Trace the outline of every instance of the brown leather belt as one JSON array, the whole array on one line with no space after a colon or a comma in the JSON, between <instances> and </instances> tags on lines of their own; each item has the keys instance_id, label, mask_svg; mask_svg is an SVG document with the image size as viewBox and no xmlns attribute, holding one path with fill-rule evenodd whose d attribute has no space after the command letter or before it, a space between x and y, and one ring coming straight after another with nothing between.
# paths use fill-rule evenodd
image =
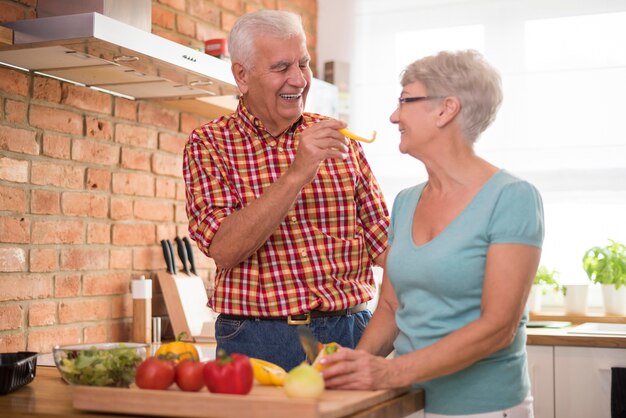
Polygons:
<instances>
[{"instance_id":1,"label":"brown leather belt","mask_svg":"<svg viewBox=\"0 0 626 418\"><path fill-rule=\"evenodd\" d=\"M326 317L332 317L345 316L358 313L368 308L366 302L346 309L333 311L325 311L315 310L301 314L289 315L290 316L268 317L261 317L225 314L220 314L220 317L230 320L277 320L286 321L290 325L309 325L312 319Z\"/></svg>"}]
</instances>

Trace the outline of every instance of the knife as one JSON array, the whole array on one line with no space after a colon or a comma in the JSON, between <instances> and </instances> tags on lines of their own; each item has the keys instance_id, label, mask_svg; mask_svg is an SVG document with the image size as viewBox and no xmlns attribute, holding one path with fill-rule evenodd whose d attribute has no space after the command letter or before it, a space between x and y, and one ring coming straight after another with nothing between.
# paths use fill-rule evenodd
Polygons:
<instances>
[{"instance_id":1,"label":"knife","mask_svg":"<svg viewBox=\"0 0 626 418\"><path fill-rule=\"evenodd\" d=\"M195 275L197 275L194 257L193 250L190 241L188 237L183 237L183 241L185 245L187 252L187 256L190 264L190 268L191 272Z\"/></svg>"},{"instance_id":2,"label":"knife","mask_svg":"<svg viewBox=\"0 0 626 418\"><path fill-rule=\"evenodd\" d=\"M318 355L321 344L315 337L309 327L302 325L297 326L297 330L300 342L306 354L308 360L310 364L313 364Z\"/></svg>"},{"instance_id":3,"label":"knife","mask_svg":"<svg viewBox=\"0 0 626 418\"><path fill-rule=\"evenodd\" d=\"M162 240L160 241L162 248L164 257L166 265L167 271L169 273L174 275L174 271L172 267L173 263L173 260L171 256L170 251L167 245L166 240Z\"/></svg>"},{"instance_id":4,"label":"knife","mask_svg":"<svg viewBox=\"0 0 626 418\"><path fill-rule=\"evenodd\" d=\"M177 270L175 260L172 242L168 239L164 240L168 249L169 256L171 260L171 272L172 276L177 274Z\"/></svg>"},{"instance_id":5,"label":"knife","mask_svg":"<svg viewBox=\"0 0 626 418\"><path fill-rule=\"evenodd\" d=\"M190 274L189 268L187 262L188 256L185 245L183 243L181 239L177 236L176 235L175 240L179 257L182 261L183 269L187 275L191 275Z\"/></svg>"}]
</instances>

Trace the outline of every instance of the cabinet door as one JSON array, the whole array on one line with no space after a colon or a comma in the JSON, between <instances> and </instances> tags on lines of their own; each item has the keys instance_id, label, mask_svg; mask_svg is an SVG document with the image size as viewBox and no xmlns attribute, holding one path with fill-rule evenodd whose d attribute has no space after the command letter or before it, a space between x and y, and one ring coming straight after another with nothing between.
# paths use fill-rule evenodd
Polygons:
<instances>
[{"instance_id":1,"label":"cabinet door","mask_svg":"<svg viewBox=\"0 0 626 418\"><path fill-rule=\"evenodd\" d=\"M556 418L611 418L610 398L611 392L611 367L626 367L626 349L598 348L556 346L555 351L555 390Z\"/></svg>"},{"instance_id":2,"label":"cabinet door","mask_svg":"<svg viewBox=\"0 0 626 418\"><path fill-rule=\"evenodd\" d=\"M534 401L534 418L554 418L554 346L539 346L527 345L528 365L531 387L531 391Z\"/></svg>"}]
</instances>

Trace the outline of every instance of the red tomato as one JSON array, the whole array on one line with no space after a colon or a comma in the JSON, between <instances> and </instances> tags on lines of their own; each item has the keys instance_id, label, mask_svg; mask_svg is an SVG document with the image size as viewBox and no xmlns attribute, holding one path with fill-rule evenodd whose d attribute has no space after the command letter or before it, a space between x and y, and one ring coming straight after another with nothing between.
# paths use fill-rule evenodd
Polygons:
<instances>
[{"instance_id":1,"label":"red tomato","mask_svg":"<svg viewBox=\"0 0 626 418\"><path fill-rule=\"evenodd\" d=\"M189 360L185 360L176 366L175 375L175 382L180 389L184 391L198 391L204 387L205 385L203 374L204 363Z\"/></svg>"},{"instance_id":2,"label":"red tomato","mask_svg":"<svg viewBox=\"0 0 626 418\"><path fill-rule=\"evenodd\" d=\"M232 394L247 394L251 391L253 384L253 371L248 357L244 355L235 353L229 356L222 350L219 350L215 360L207 362L203 370L205 382L210 392Z\"/></svg>"},{"instance_id":3,"label":"red tomato","mask_svg":"<svg viewBox=\"0 0 626 418\"><path fill-rule=\"evenodd\" d=\"M155 389L166 390L174 382L175 376L175 367L173 362L168 360L161 360L155 357L150 357L142 362L137 368L135 378L135 382L137 386L143 389Z\"/></svg>"}]
</instances>

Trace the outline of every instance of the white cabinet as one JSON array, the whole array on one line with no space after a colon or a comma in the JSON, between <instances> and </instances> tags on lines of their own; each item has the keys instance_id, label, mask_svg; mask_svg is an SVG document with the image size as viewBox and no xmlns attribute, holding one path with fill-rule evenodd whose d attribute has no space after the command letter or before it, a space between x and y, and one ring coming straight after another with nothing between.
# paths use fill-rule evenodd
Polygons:
<instances>
[{"instance_id":1,"label":"white cabinet","mask_svg":"<svg viewBox=\"0 0 626 418\"><path fill-rule=\"evenodd\" d=\"M555 418L554 391L554 346L527 346L528 362L528 367L531 385L531 391L534 401L534 418Z\"/></svg>"},{"instance_id":2,"label":"white cabinet","mask_svg":"<svg viewBox=\"0 0 626 418\"><path fill-rule=\"evenodd\" d=\"M594 348L555 346L554 351L555 399L556 418L611 418L611 409L610 405L611 393L611 367L626 367L626 349Z\"/></svg>"},{"instance_id":3,"label":"white cabinet","mask_svg":"<svg viewBox=\"0 0 626 418\"><path fill-rule=\"evenodd\" d=\"M529 374L531 382L531 390L534 400L534 406L535 418L611 418L611 367L626 367L626 349L601 348L558 346L543 346L527 345Z\"/></svg>"}]
</instances>

